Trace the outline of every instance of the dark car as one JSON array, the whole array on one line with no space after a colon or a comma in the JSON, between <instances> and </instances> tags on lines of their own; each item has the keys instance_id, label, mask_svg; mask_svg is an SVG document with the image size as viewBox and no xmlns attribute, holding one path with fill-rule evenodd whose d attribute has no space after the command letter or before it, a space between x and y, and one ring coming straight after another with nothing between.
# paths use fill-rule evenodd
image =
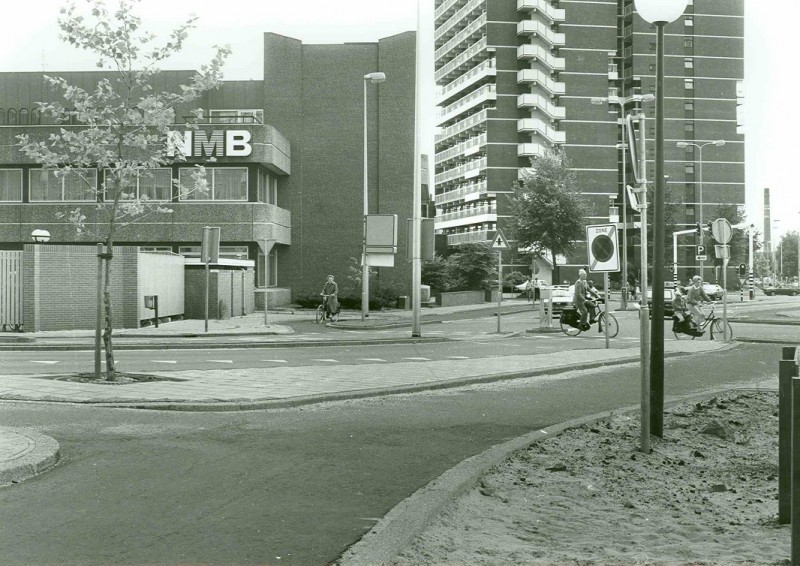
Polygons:
<instances>
[{"instance_id":1,"label":"dark car","mask_svg":"<svg viewBox=\"0 0 800 566\"><path fill-rule=\"evenodd\" d=\"M768 296L782 295L795 296L800 295L800 290L797 286L778 287L770 286L763 289L764 294Z\"/></svg>"}]
</instances>

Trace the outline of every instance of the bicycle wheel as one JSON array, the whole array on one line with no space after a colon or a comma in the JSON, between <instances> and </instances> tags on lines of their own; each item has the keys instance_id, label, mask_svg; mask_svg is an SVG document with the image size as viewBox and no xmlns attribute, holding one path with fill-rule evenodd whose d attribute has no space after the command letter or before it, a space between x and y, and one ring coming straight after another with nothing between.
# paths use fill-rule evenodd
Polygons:
<instances>
[{"instance_id":1,"label":"bicycle wheel","mask_svg":"<svg viewBox=\"0 0 800 566\"><path fill-rule=\"evenodd\" d=\"M724 339L724 333L723 320L716 317L712 323L715 336L719 336L720 338ZM730 323L727 323L728 338L731 339L733 338L733 332Z\"/></svg>"},{"instance_id":2,"label":"bicycle wheel","mask_svg":"<svg viewBox=\"0 0 800 566\"><path fill-rule=\"evenodd\" d=\"M325 318L325 311L323 305L321 305L317 307L315 318L315 322L318 324L322 324L324 322Z\"/></svg>"},{"instance_id":3,"label":"bicycle wheel","mask_svg":"<svg viewBox=\"0 0 800 566\"><path fill-rule=\"evenodd\" d=\"M605 325L608 324L608 334L609 338L613 338L617 336L619 329L618 321L614 315L610 313L602 312L598 318L598 327L601 332L605 333Z\"/></svg>"},{"instance_id":4,"label":"bicycle wheel","mask_svg":"<svg viewBox=\"0 0 800 566\"><path fill-rule=\"evenodd\" d=\"M331 322L335 322L338 320L339 316L339 312L337 311L331 315L330 320Z\"/></svg>"},{"instance_id":5,"label":"bicycle wheel","mask_svg":"<svg viewBox=\"0 0 800 566\"><path fill-rule=\"evenodd\" d=\"M561 328L564 333L569 336L576 336L581 333L580 329L572 326L561 320L560 323Z\"/></svg>"}]
</instances>

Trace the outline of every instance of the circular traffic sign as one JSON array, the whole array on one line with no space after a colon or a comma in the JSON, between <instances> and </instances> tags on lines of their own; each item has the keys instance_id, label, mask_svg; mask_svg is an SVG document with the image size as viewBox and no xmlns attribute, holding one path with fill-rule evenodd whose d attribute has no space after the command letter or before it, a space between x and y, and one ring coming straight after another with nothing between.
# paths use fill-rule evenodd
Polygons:
<instances>
[{"instance_id":1,"label":"circular traffic sign","mask_svg":"<svg viewBox=\"0 0 800 566\"><path fill-rule=\"evenodd\" d=\"M595 237L591 245L592 256L600 263L604 263L610 260L614 255L614 249L615 251L614 243L608 235L604 234L600 234Z\"/></svg>"},{"instance_id":2,"label":"circular traffic sign","mask_svg":"<svg viewBox=\"0 0 800 566\"><path fill-rule=\"evenodd\" d=\"M723 245L728 243L732 236L732 229L729 221L724 218L719 218L714 220L711 227L712 235L716 241Z\"/></svg>"}]
</instances>

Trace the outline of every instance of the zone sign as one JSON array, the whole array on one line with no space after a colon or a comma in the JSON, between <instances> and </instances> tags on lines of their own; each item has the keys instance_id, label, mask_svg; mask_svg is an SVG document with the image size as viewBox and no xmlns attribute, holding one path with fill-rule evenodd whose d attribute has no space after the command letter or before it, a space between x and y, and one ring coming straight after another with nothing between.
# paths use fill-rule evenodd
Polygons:
<instances>
[{"instance_id":1,"label":"zone sign","mask_svg":"<svg viewBox=\"0 0 800 566\"><path fill-rule=\"evenodd\" d=\"M615 224L605 224L603 225L591 225L586 227L587 239L588 262L589 270L595 272L616 272L620 270L617 229Z\"/></svg>"}]
</instances>

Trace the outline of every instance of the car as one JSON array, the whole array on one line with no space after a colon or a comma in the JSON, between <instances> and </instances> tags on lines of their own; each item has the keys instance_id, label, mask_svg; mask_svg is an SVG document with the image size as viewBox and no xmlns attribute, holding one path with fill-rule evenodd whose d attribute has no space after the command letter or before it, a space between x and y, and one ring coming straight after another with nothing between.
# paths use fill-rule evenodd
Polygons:
<instances>
[{"instance_id":1,"label":"car","mask_svg":"<svg viewBox=\"0 0 800 566\"><path fill-rule=\"evenodd\" d=\"M544 298L542 300L543 307L552 303L552 314L555 315L560 314L564 307L573 303L574 286L556 285L558 286L547 286L542 288L544 296L546 293L545 289L550 292L550 299Z\"/></svg>"},{"instance_id":2,"label":"car","mask_svg":"<svg viewBox=\"0 0 800 566\"><path fill-rule=\"evenodd\" d=\"M763 289L764 294L768 296L782 295L795 296L800 295L800 290L797 286L793 286L779 287L770 286Z\"/></svg>"},{"instance_id":3,"label":"car","mask_svg":"<svg viewBox=\"0 0 800 566\"><path fill-rule=\"evenodd\" d=\"M674 289L670 287L671 288L664 288L664 316L671 319L674 314L673 304L674 294ZM648 308L652 309L652 289L647 289L647 296Z\"/></svg>"},{"instance_id":4,"label":"car","mask_svg":"<svg viewBox=\"0 0 800 566\"><path fill-rule=\"evenodd\" d=\"M515 291L523 293L527 290L528 282L524 281L519 284L514 286ZM535 281L540 290L541 289L550 287L550 285L544 281L540 280L535 280ZM534 284L534 281L530 282Z\"/></svg>"},{"instance_id":5,"label":"car","mask_svg":"<svg viewBox=\"0 0 800 566\"><path fill-rule=\"evenodd\" d=\"M703 285L703 289L710 299L714 300L718 300L722 299L725 293L721 286L712 283L704 282Z\"/></svg>"}]
</instances>

